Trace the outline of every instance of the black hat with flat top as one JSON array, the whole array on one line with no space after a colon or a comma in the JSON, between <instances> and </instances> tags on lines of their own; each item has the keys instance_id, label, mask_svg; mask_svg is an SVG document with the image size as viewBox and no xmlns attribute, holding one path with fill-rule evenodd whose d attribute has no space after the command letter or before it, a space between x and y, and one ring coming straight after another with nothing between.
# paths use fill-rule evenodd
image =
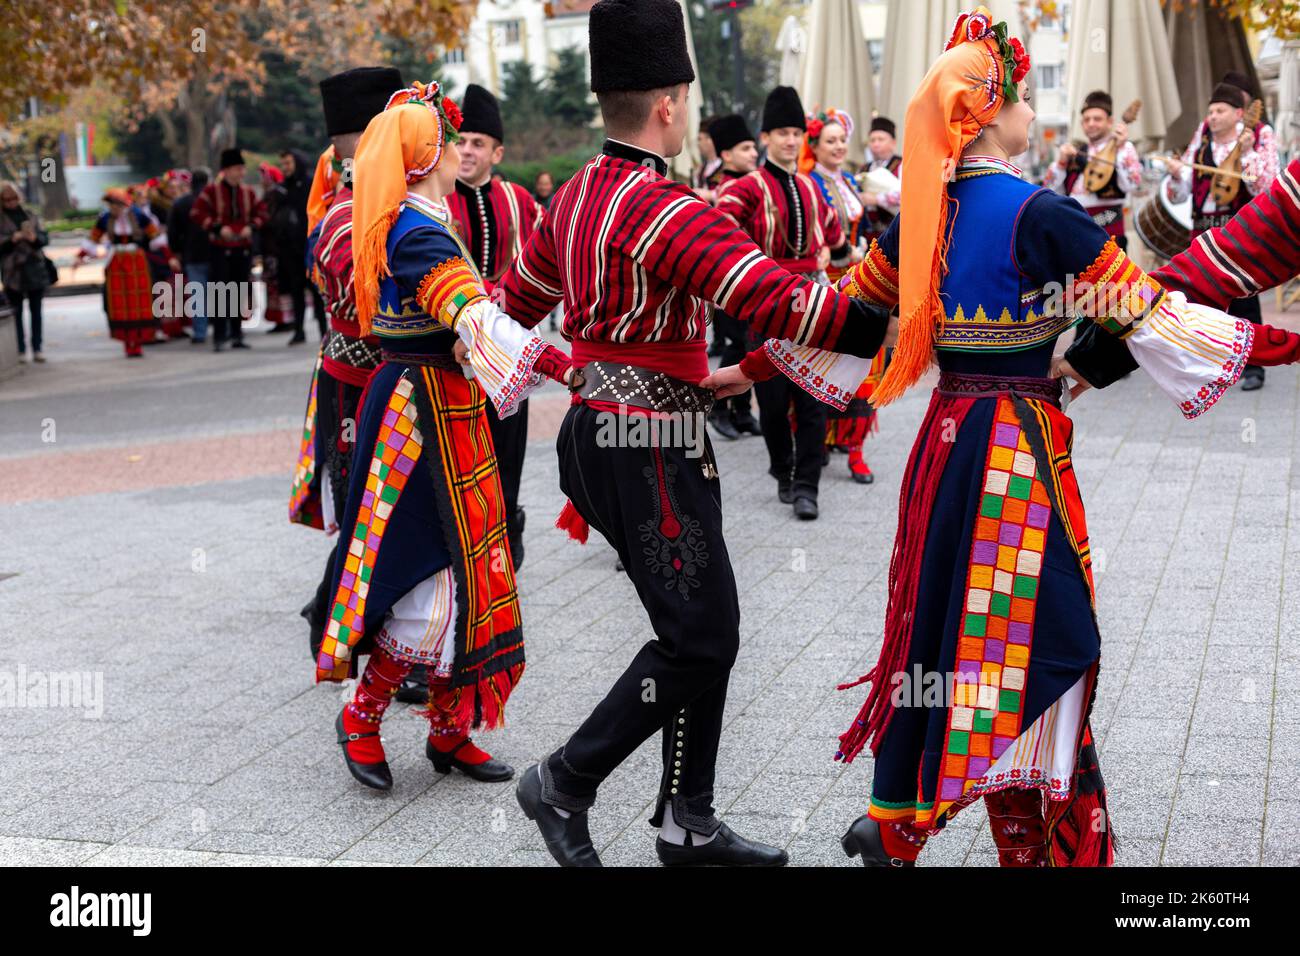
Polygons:
<instances>
[{"instance_id":1,"label":"black hat with flat top","mask_svg":"<svg viewBox=\"0 0 1300 956\"><path fill-rule=\"evenodd\" d=\"M655 90L693 82L695 77L688 50L682 6L675 0L600 0L591 7L589 15L589 36L592 91L596 93Z\"/></svg>"},{"instance_id":2,"label":"black hat with flat top","mask_svg":"<svg viewBox=\"0 0 1300 956\"><path fill-rule=\"evenodd\" d=\"M391 67L358 67L328 77L319 82L327 135L331 137L364 131L370 120L383 111L392 95L405 86L400 71Z\"/></svg>"},{"instance_id":3,"label":"black hat with flat top","mask_svg":"<svg viewBox=\"0 0 1300 956\"><path fill-rule=\"evenodd\" d=\"M749 129L743 116L739 114L730 114L716 119L710 124L707 131L718 153L732 149L741 143L748 141L753 141L757 138Z\"/></svg>"},{"instance_id":4,"label":"black hat with flat top","mask_svg":"<svg viewBox=\"0 0 1300 956\"><path fill-rule=\"evenodd\" d=\"M800 97L794 87L778 86L769 93L763 110L761 132L767 132L782 128L795 128L806 130L806 118Z\"/></svg>"},{"instance_id":5,"label":"black hat with flat top","mask_svg":"<svg viewBox=\"0 0 1300 956\"><path fill-rule=\"evenodd\" d=\"M504 128L498 102L495 96L485 88L476 84L469 84L466 88L460 105L463 116L463 120L459 130L460 134L473 133L481 133L492 137L504 144Z\"/></svg>"}]
</instances>

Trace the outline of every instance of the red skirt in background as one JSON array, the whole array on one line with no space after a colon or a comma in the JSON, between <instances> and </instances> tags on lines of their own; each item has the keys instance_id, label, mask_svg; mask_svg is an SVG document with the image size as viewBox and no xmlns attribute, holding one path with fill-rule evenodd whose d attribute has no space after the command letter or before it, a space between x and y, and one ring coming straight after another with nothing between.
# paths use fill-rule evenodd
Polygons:
<instances>
[{"instance_id":1,"label":"red skirt in background","mask_svg":"<svg viewBox=\"0 0 1300 956\"><path fill-rule=\"evenodd\" d=\"M115 249L105 269L105 305L111 337L123 341L127 354L138 354L142 343L153 340L160 323L153 310L152 281L148 262L142 249Z\"/></svg>"}]
</instances>

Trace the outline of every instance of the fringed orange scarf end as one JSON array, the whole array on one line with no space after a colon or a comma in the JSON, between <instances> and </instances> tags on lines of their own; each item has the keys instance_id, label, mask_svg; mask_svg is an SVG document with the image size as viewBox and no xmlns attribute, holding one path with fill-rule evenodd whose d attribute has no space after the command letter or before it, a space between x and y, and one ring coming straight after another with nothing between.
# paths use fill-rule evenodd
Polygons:
<instances>
[{"instance_id":1,"label":"fringed orange scarf end","mask_svg":"<svg viewBox=\"0 0 1300 956\"><path fill-rule=\"evenodd\" d=\"M398 203L383 212L369 228L354 249L354 290L358 323L363 337L371 333L373 316L378 312L379 284L382 278L390 274L386 248L388 235L400 212L402 204Z\"/></svg>"}]
</instances>

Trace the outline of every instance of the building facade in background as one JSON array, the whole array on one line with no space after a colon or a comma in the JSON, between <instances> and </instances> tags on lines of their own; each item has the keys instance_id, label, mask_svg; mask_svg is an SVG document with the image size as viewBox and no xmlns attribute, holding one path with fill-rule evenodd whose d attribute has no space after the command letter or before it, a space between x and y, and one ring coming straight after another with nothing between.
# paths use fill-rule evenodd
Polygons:
<instances>
[{"instance_id":1,"label":"building facade in background","mask_svg":"<svg viewBox=\"0 0 1300 956\"><path fill-rule=\"evenodd\" d=\"M449 89L460 92L470 83L479 84L499 96L505 65L526 60L539 81L549 72L559 51L577 47L587 57L589 11L596 0L480 0L462 46L444 51L442 73Z\"/></svg>"}]
</instances>

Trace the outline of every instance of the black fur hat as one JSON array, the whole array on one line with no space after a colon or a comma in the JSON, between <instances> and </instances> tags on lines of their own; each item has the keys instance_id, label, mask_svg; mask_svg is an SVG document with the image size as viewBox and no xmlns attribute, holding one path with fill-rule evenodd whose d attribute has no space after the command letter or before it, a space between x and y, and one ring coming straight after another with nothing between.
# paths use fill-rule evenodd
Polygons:
<instances>
[{"instance_id":1,"label":"black fur hat","mask_svg":"<svg viewBox=\"0 0 1300 956\"><path fill-rule=\"evenodd\" d=\"M240 149L236 147L223 150L220 155L219 169L223 170L229 167L246 164Z\"/></svg>"},{"instance_id":2,"label":"black fur hat","mask_svg":"<svg viewBox=\"0 0 1300 956\"><path fill-rule=\"evenodd\" d=\"M460 105L463 117L459 133L481 133L492 137L504 144L504 128L498 102L495 96L486 89L476 84L469 84L466 88Z\"/></svg>"},{"instance_id":3,"label":"black fur hat","mask_svg":"<svg viewBox=\"0 0 1300 956\"><path fill-rule=\"evenodd\" d=\"M888 133L892 138L897 136L895 123L887 117L879 116L872 119L870 132L881 131Z\"/></svg>"},{"instance_id":4,"label":"black fur hat","mask_svg":"<svg viewBox=\"0 0 1300 956\"><path fill-rule=\"evenodd\" d=\"M363 131L373 117L383 111L392 94L405 86L400 71L390 67L360 67L329 76L319 82L327 133L330 137Z\"/></svg>"},{"instance_id":5,"label":"black fur hat","mask_svg":"<svg viewBox=\"0 0 1300 956\"><path fill-rule=\"evenodd\" d=\"M682 8L676 0L600 0L589 11L589 27L591 88L594 93L655 90L695 81L695 75L689 56Z\"/></svg>"},{"instance_id":6,"label":"black fur hat","mask_svg":"<svg viewBox=\"0 0 1300 956\"><path fill-rule=\"evenodd\" d=\"M797 91L791 86L778 86L769 93L763 110L761 132L768 132L775 129L792 127L807 130L804 110Z\"/></svg>"},{"instance_id":7,"label":"black fur hat","mask_svg":"<svg viewBox=\"0 0 1300 956\"><path fill-rule=\"evenodd\" d=\"M1213 91L1209 99L1209 103L1221 102L1237 109L1244 109L1249 99L1248 94L1239 87L1228 82L1220 82Z\"/></svg>"},{"instance_id":8,"label":"black fur hat","mask_svg":"<svg viewBox=\"0 0 1300 956\"><path fill-rule=\"evenodd\" d=\"M749 129L743 116L739 114L730 114L716 119L708 126L708 132L714 144L715 150L720 154L724 151L732 149L743 142L756 140L755 136Z\"/></svg>"},{"instance_id":9,"label":"black fur hat","mask_svg":"<svg viewBox=\"0 0 1300 956\"><path fill-rule=\"evenodd\" d=\"M1113 99L1111 95L1104 91L1098 90L1092 92L1087 95L1081 108L1081 112L1091 109L1101 109L1109 116L1113 115Z\"/></svg>"}]
</instances>

